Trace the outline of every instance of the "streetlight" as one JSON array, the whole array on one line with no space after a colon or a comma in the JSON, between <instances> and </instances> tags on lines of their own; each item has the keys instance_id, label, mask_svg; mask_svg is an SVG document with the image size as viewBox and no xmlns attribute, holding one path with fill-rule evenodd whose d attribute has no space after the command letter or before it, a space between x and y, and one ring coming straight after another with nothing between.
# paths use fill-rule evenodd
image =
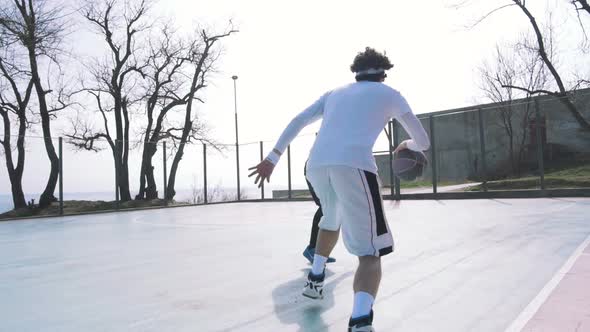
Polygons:
<instances>
[{"instance_id":1,"label":"streetlight","mask_svg":"<svg viewBox=\"0 0 590 332\"><path fill-rule=\"evenodd\" d=\"M236 157L236 161L237 183L237 198L239 202L241 200L240 185L240 179L239 148L238 127L237 104L237 86L236 82L239 76L235 75L232 77L234 85L234 97L235 119L235 133Z\"/></svg>"}]
</instances>

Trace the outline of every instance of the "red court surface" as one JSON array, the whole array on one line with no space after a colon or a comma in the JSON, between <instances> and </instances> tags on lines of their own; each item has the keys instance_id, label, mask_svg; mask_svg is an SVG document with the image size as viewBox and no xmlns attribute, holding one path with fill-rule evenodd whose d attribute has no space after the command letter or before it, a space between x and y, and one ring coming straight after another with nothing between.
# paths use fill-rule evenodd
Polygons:
<instances>
[{"instance_id":1,"label":"red court surface","mask_svg":"<svg viewBox=\"0 0 590 332\"><path fill-rule=\"evenodd\" d=\"M581 332L590 331L590 245L586 245L570 270L566 273L553 291L527 324L523 330L525 332Z\"/></svg>"}]
</instances>

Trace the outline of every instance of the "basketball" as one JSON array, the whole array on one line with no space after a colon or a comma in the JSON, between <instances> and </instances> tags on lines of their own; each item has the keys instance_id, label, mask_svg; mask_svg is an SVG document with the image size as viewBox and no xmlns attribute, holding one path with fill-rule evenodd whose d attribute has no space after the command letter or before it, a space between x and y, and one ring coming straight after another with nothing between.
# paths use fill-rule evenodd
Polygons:
<instances>
[{"instance_id":1,"label":"basketball","mask_svg":"<svg viewBox=\"0 0 590 332\"><path fill-rule=\"evenodd\" d=\"M423 152L418 152L407 149L399 151L394 155L394 159L392 163L393 171L396 176L400 179L406 181L413 181L422 175L425 167L428 163L426 156Z\"/></svg>"}]
</instances>

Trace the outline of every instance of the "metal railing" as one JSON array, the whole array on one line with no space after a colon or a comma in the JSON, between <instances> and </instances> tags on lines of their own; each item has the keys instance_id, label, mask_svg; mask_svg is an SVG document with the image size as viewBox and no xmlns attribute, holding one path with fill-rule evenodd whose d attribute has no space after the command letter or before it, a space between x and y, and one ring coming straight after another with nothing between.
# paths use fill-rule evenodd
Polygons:
<instances>
[{"instance_id":1,"label":"metal railing","mask_svg":"<svg viewBox=\"0 0 590 332\"><path fill-rule=\"evenodd\" d=\"M441 199L590 196L590 181L585 175L559 178L571 168L590 170L590 134L582 130L571 131L566 128L577 126L555 98L535 98L510 104L512 114L506 113L506 104L440 112L418 115L430 136L429 165L423 177L414 183L404 183L395 177L390 166L394 158L393 151L407 135L398 121L391 121L385 129L386 134L379 143L382 149L374 152L380 166L380 176L386 179L382 198L391 200L410 199ZM188 146L179 168L194 175L191 199L184 202L161 199L160 203L148 206L167 207L234 202L306 200L311 198L302 177L306 154L313 144L314 132L299 137L308 141L288 146L284 159L277 167L280 174L275 174L270 184L264 184L258 189L253 187L253 183L241 183L249 164L260 162L265 156L265 144L273 141L261 141L242 144L201 144L202 154L198 153L198 145ZM99 177L107 177L101 173L108 168L96 165L97 169L92 173L93 162L78 158L67 158L64 152L75 153L64 148L64 140L60 137L58 141L59 164L58 215L70 214L64 190L76 191L83 185L66 177L64 167L81 162L86 171ZM178 147L164 141L158 144L161 152L161 164L153 166L160 169L163 198L167 197L169 170L168 161ZM115 162L114 173L114 210L120 210L147 207L122 203L120 194L121 172ZM9 184L5 167L0 172L0 182ZM507 120L512 121L513 137L507 138ZM114 154L119 156L124 142L116 141ZM176 182L184 184L190 182L187 174L182 174ZM231 149L235 149L235 170L230 165ZM134 182L139 175L129 170L129 181ZM99 161L112 166L112 155ZM28 147L35 142L35 137L27 137ZM518 153L514 152L515 140L519 140ZM100 181L100 187L95 190L103 192L104 181ZM235 174L235 186L231 184L231 173ZM572 147L562 146L573 139ZM222 188L215 187L215 178ZM515 153L519 159L514 163ZM85 187L98 186L91 183ZM245 188L251 191L244 195ZM222 195L221 199L211 194ZM202 180L196 181L200 173ZM29 193L37 189L26 189ZM590 98L582 103L590 103ZM235 189L235 195L229 193Z\"/></svg>"}]
</instances>

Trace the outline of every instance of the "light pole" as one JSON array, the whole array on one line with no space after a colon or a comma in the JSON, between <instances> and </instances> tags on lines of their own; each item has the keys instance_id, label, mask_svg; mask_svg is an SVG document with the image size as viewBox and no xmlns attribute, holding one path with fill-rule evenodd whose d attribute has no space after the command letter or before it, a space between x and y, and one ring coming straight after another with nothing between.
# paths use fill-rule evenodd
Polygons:
<instances>
[{"instance_id":1,"label":"light pole","mask_svg":"<svg viewBox=\"0 0 590 332\"><path fill-rule=\"evenodd\" d=\"M240 179L239 148L238 124L237 107L237 86L236 81L237 83L238 76L234 75L232 77L234 84L234 97L235 119L235 129L236 161L237 183L237 198L239 202L241 199Z\"/></svg>"}]
</instances>

